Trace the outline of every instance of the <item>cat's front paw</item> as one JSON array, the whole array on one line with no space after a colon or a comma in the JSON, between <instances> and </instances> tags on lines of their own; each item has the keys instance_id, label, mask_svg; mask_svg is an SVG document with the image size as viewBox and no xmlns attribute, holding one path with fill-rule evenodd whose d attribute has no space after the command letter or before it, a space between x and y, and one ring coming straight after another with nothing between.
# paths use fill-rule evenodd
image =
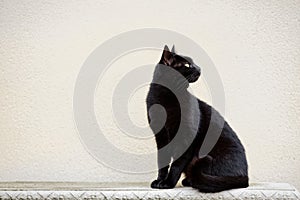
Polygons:
<instances>
[{"instance_id":1,"label":"cat's front paw","mask_svg":"<svg viewBox=\"0 0 300 200\"><path fill-rule=\"evenodd\" d=\"M163 181L159 182L159 188L162 189L170 189L174 188L176 184L174 184L170 181L168 179L164 179L166 180L161 180Z\"/></svg>"},{"instance_id":2,"label":"cat's front paw","mask_svg":"<svg viewBox=\"0 0 300 200\"><path fill-rule=\"evenodd\" d=\"M158 180L154 180L151 184L151 188L154 188L159 189L159 183L163 180L156 179Z\"/></svg>"},{"instance_id":3,"label":"cat's front paw","mask_svg":"<svg viewBox=\"0 0 300 200\"><path fill-rule=\"evenodd\" d=\"M154 180L151 184L151 188L160 189L171 189L175 187L175 185L170 182L166 179L167 180Z\"/></svg>"}]
</instances>

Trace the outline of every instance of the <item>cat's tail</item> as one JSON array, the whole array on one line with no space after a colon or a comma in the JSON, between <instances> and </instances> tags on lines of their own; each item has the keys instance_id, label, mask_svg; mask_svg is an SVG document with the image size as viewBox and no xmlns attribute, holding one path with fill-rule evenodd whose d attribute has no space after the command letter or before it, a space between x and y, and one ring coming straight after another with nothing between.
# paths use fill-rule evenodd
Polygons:
<instances>
[{"instance_id":1,"label":"cat's tail","mask_svg":"<svg viewBox=\"0 0 300 200\"><path fill-rule=\"evenodd\" d=\"M248 181L249 181L248 176L214 176L206 174L202 172L201 172L198 180L197 182L199 183L193 183L192 186L193 187L197 189L201 192L211 193L220 192L226 190L238 188L244 188L249 186Z\"/></svg>"},{"instance_id":2,"label":"cat's tail","mask_svg":"<svg viewBox=\"0 0 300 200\"><path fill-rule=\"evenodd\" d=\"M192 187L197 189L201 192L211 193L220 192L226 190L238 188L244 188L249 186L249 179L247 175L243 176L216 176L207 174L202 171L204 167L205 166L209 164L212 160L211 156L207 156L201 159L194 158L190 169L192 174L195 176L191 176L191 185Z\"/></svg>"}]
</instances>

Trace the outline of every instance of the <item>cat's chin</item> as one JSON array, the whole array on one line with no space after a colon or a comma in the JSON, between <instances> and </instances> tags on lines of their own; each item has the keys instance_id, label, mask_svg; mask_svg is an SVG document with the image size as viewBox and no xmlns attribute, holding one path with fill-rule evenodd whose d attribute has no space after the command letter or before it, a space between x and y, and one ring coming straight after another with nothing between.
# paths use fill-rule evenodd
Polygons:
<instances>
[{"instance_id":1,"label":"cat's chin","mask_svg":"<svg viewBox=\"0 0 300 200\"><path fill-rule=\"evenodd\" d=\"M198 74L194 74L187 79L189 83L193 83L197 81L199 79L200 75L200 73L196 73Z\"/></svg>"},{"instance_id":2,"label":"cat's chin","mask_svg":"<svg viewBox=\"0 0 300 200\"><path fill-rule=\"evenodd\" d=\"M194 81L189 81L189 83L194 83L198 80L192 80Z\"/></svg>"},{"instance_id":3,"label":"cat's chin","mask_svg":"<svg viewBox=\"0 0 300 200\"><path fill-rule=\"evenodd\" d=\"M196 76L198 77L193 77L188 80L189 83L193 83L197 81L198 80L200 76Z\"/></svg>"}]
</instances>

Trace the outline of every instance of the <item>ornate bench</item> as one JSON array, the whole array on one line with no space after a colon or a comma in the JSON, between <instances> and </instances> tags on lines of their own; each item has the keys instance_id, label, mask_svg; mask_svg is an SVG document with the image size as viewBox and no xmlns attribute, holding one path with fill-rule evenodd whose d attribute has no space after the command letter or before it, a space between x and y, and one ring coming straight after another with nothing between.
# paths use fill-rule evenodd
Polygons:
<instances>
[{"instance_id":1,"label":"ornate bench","mask_svg":"<svg viewBox=\"0 0 300 200\"><path fill-rule=\"evenodd\" d=\"M154 199L158 200L171 199L181 200L204 199L270 199L285 199L289 200L296 199L300 199L300 194L294 187L286 183L253 183L248 188L231 190L218 193L210 194L201 193L194 189L185 187L181 187L179 186L174 189L166 190L151 189L147 183L85 183L63 182L7 182L3 183L0 183L0 200L12 200L16 199L21 200L53 200L75 199L78 200L100 200L104 199L123 200L146 200Z\"/></svg>"}]
</instances>

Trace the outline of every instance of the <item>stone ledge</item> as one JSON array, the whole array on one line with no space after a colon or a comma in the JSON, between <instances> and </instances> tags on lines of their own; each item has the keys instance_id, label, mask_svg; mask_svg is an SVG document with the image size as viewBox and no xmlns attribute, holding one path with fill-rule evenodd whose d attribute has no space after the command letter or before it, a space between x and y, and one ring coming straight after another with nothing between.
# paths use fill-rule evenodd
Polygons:
<instances>
[{"instance_id":1,"label":"stone ledge","mask_svg":"<svg viewBox=\"0 0 300 200\"><path fill-rule=\"evenodd\" d=\"M155 199L159 200L172 199L180 200L205 199L257 199L271 200L288 199L290 200L295 199L300 199L300 193L293 187L286 183L253 183L248 188L231 190L218 193L210 194L201 193L194 189L185 187L181 187L179 186L173 189L167 190L151 189L147 183L92 183L56 182L7 182L3 183L0 183L0 200L12 200L16 199L21 200L51 200L49 199L58 200L70 199L83 200L103 200L101 199L124 200L134 199L142 200Z\"/></svg>"}]
</instances>

